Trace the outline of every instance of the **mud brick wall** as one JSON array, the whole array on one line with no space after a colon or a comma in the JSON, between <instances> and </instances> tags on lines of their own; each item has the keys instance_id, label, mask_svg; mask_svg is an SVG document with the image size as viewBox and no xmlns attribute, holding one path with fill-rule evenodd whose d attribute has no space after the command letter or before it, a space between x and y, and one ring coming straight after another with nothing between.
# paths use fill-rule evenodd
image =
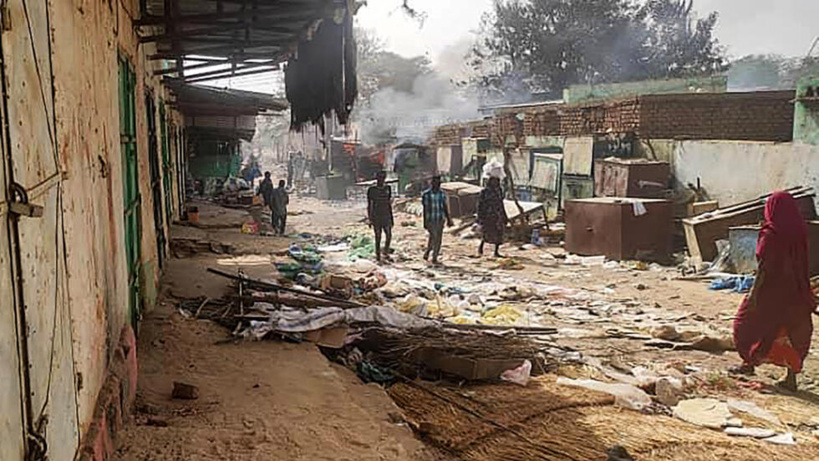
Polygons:
<instances>
[{"instance_id":1,"label":"mud brick wall","mask_svg":"<svg viewBox=\"0 0 819 461\"><path fill-rule=\"evenodd\" d=\"M479 121L475 122L471 122L467 124L468 135L475 138L490 138L492 133L494 129L494 121L491 119L488 119Z\"/></svg>"},{"instance_id":2,"label":"mud brick wall","mask_svg":"<svg viewBox=\"0 0 819 461\"><path fill-rule=\"evenodd\" d=\"M637 131L640 123L640 105L638 100L634 98L605 104L594 104L564 107L560 114L559 134L565 136L574 136L596 134L610 132L622 133Z\"/></svg>"},{"instance_id":3,"label":"mud brick wall","mask_svg":"<svg viewBox=\"0 0 819 461\"><path fill-rule=\"evenodd\" d=\"M432 143L436 146L440 147L454 145L458 145L461 143L461 139L465 133L465 128L457 124L446 125L436 128L433 138Z\"/></svg>"},{"instance_id":4,"label":"mud brick wall","mask_svg":"<svg viewBox=\"0 0 819 461\"><path fill-rule=\"evenodd\" d=\"M665 139L682 138L708 140L791 141L793 136L794 112L792 91L773 91L767 92L708 94L662 95L648 95L639 97L639 128L635 131L643 138Z\"/></svg>"},{"instance_id":5,"label":"mud brick wall","mask_svg":"<svg viewBox=\"0 0 819 461\"><path fill-rule=\"evenodd\" d=\"M579 136L608 133L634 133L646 139L682 139L791 142L793 136L794 112L792 91L774 91L770 92L648 95L604 103L589 103L578 105L547 105L516 110L509 109L499 113L491 120L484 120L463 125L451 125L438 127L433 140L439 146L459 144L462 136L489 138L493 147L501 147L507 139L515 138L521 143L525 136ZM517 117L520 112L524 114L522 123Z\"/></svg>"},{"instance_id":6,"label":"mud brick wall","mask_svg":"<svg viewBox=\"0 0 819 461\"><path fill-rule=\"evenodd\" d=\"M436 129L432 138L431 143L437 147L441 147L453 145L460 145L463 137L486 138L491 140L497 137L497 133L495 120L491 119L469 122L463 125L459 124L454 124L441 126Z\"/></svg>"},{"instance_id":7,"label":"mud brick wall","mask_svg":"<svg viewBox=\"0 0 819 461\"><path fill-rule=\"evenodd\" d=\"M525 136L556 136L560 135L560 122L561 118L560 109L553 107L547 107L540 110L530 111L525 114L523 125L523 131Z\"/></svg>"}]
</instances>

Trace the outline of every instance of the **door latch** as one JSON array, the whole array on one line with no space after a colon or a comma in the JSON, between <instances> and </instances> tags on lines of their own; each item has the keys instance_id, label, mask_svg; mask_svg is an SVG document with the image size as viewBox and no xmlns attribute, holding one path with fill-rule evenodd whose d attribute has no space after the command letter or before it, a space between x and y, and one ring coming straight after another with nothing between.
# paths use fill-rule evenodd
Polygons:
<instances>
[{"instance_id":1,"label":"door latch","mask_svg":"<svg viewBox=\"0 0 819 461\"><path fill-rule=\"evenodd\" d=\"M11 200L9 204L9 212L18 216L23 216L37 218L42 217L44 213L44 208L41 206L29 203L27 192L24 187L17 183L10 184Z\"/></svg>"}]
</instances>

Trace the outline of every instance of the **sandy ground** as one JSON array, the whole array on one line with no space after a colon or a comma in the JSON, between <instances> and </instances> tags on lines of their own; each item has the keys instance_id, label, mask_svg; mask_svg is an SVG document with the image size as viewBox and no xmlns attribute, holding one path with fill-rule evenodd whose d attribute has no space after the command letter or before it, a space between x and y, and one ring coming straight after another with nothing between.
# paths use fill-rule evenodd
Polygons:
<instances>
[{"instance_id":1,"label":"sandy ground","mask_svg":"<svg viewBox=\"0 0 819 461\"><path fill-rule=\"evenodd\" d=\"M331 364L310 344L295 345L277 342L216 344L230 335L225 329L209 322L186 319L173 308L178 299L206 296L216 300L229 289L226 280L206 272L206 268L242 269L250 276L264 279L274 277L270 262L300 233L341 235L369 231L361 222L366 210L362 202L331 203L293 197L286 237L241 234L236 227L253 218L262 223L262 233L269 230L265 210L226 210L211 204L199 203L201 228L176 227L171 237L228 243L235 248L232 254L201 253L187 258L170 260L163 278L161 305L145 317L139 340L140 376L136 421L123 434L116 459L125 460L367 459L423 460L441 457L424 446L400 420L400 412L381 387L364 385L349 371ZM524 249L505 244L503 253L519 264L519 271L497 268L501 261L492 257L476 258L477 241L448 234L444 237L443 267L432 267L419 259L426 240L418 217L397 212L394 244L395 262L382 266L386 270L404 271L449 286L499 281L508 285L531 283L581 289L601 296L609 302L629 305L627 315L613 316L599 314L576 316L558 308L538 312L538 323L556 326L561 333L549 339L624 370L640 365L681 364L714 373L713 387L698 390L701 395L729 395L776 407L794 415L792 420L782 419L810 434L811 415L819 415L819 398L814 389L819 380L819 353L812 351L800 380L803 391L794 396L748 390L724 379L726 368L740 361L734 352L671 351L645 347L643 341L621 338L611 332L618 330L646 333L658 322L728 334L741 295L709 291L704 283L679 280L675 269L640 270L567 264L550 256L557 248ZM202 395L196 401L171 400L172 381L183 381L199 386ZM768 384L778 376L779 370L765 366L758 371L758 379Z\"/></svg>"},{"instance_id":2,"label":"sandy ground","mask_svg":"<svg viewBox=\"0 0 819 461\"><path fill-rule=\"evenodd\" d=\"M250 343L216 345L215 341L228 338L228 332L211 322L187 320L165 304L152 312L144 320L139 346L140 372L136 424L129 426L121 438L122 442L115 460L250 460L254 459L355 460L419 460L418 452L423 448L408 429L391 423L389 415L400 412L380 387L364 385L349 370L330 364L312 344ZM174 380L199 386L200 397L193 401L172 400L170 395ZM148 418L166 423L167 427L149 426Z\"/></svg>"},{"instance_id":3,"label":"sandy ground","mask_svg":"<svg viewBox=\"0 0 819 461\"><path fill-rule=\"evenodd\" d=\"M217 300L229 290L228 281L205 271L209 266L231 271L241 267L251 277L269 278L271 273L269 253L287 248L290 239L243 235L233 228L249 219L248 214L199 203L204 228L178 227L172 233L173 237L211 239L238 245L237 255L200 254L190 258L170 260L163 277L161 303L144 318L140 331L138 355L140 370L136 418L121 435L115 460L238 460L270 459L329 460L428 460L434 457L401 421L400 411L380 386L363 384L350 370L330 363L313 344L262 343L216 344L230 337L229 332L214 323L183 318L174 307L177 299L207 296ZM185 401L170 398L174 380L199 386L200 395L197 400ZM324 228L360 219L355 213L333 213L323 223ZM292 217L292 229L311 229L304 215Z\"/></svg>"}]
</instances>

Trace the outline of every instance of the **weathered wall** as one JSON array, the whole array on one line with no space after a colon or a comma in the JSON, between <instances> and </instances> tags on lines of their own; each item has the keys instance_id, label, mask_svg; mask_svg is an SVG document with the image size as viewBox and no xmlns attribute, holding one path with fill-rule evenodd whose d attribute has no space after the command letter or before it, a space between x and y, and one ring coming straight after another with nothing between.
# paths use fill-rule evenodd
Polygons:
<instances>
[{"instance_id":1,"label":"weathered wall","mask_svg":"<svg viewBox=\"0 0 819 461\"><path fill-rule=\"evenodd\" d=\"M148 158L145 104L145 86L153 87L157 99L170 100L151 72L153 64L144 58L151 50L139 46L132 20L137 14L138 0L110 1L49 2L42 0L28 3L41 82L32 73L32 46L19 2L11 3L13 31L2 34L4 52L14 55L5 72L12 76L8 104L13 119L11 155L15 160L15 179L32 188L31 201L44 206L44 218L25 221L21 239L24 255L30 255L22 275L29 289L28 304L39 307L29 316L34 387L34 405L38 412L46 397L42 390L49 389L48 418L49 460L73 459L81 435L88 431L101 390L127 320L128 290L124 235L123 170L120 136L117 57L121 53L129 57L137 74L137 142L141 199L143 288L148 308L155 299L159 273ZM19 384L7 372L15 364L17 341L14 329L14 305L11 301L9 263L5 224L0 235L0 294L6 302L0 304L0 394L0 459L18 460L21 431ZM179 115L168 109L168 119L179 126L185 125ZM169 172L175 190L178 176L175 170ZM175 194L173 216L178 216ZM5 213L0 195L0 217ZM53 136L56 154L49 140Z\"/></svg>"},{"instance_id":2,"label":"weathered wall","mask_svg":"<svg viewBox=\"0 0 819 461\"><path fill-rule=\"evenodd\" d=\"M712 199L718 200L721 205L727 205L755 198L770 191L802 185L811 185L819 190L819 147L791 143L703 141L680 141L675 143L672 159L672 173L681 184L696 184L699 177L702 186Z\"/></svg>"}]
</instances>

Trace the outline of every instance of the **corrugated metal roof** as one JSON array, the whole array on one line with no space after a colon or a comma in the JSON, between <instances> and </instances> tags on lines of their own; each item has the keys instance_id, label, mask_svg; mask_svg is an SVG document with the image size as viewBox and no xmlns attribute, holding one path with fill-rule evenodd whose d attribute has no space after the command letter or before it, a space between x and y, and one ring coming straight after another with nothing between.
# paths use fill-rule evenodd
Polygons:
<instances>
[{"instance_id":1,"label":"corrugated metal roof","mask_svg":"<svg viewBox=\"0 0 819 461\"><path fill-rule=\"evenodd\" d=\"M149 58L175 60L178 67L157 71L158 75L171 75L181 68L197 69L197 75L186 71L188 81L203 81L207 78L220 78L228 74L245 75L275 70L278 63L286 59L293 49L299 38L304 36L321 19L327 17L336 5L343 6L347 2L342 0L143 0L144 15L136 22L142 27L140 40L144 43L156 43L157 52ZM219 67L206 68L209 62ZM232 64L233 68L225 68L225 64Z\"/></svg>"}]
</instances>

